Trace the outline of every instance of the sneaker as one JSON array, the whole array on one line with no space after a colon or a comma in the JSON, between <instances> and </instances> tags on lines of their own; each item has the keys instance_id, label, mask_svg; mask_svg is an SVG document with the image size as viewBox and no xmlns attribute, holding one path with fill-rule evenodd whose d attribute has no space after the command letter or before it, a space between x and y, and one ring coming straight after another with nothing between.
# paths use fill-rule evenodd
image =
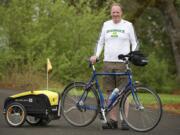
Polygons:
<instances>
[{"instance_id":1,"label":"sneaker","mask_svg":"<svg viewBox=\"0 0 180 135\"><path fill-rule=\"evenodd\" d=\"M125 121L123 120L121 123L121 129L124 130L129 130L129 127Z\"/></svg>"},{"instance_id":2,"label":"sneaker","mask_svg":"<svg viewBox=\"0 0 180 135\"><path fill-rule=\"evenodd\" d=\"M103 129L117 129L118 127L118 122L111 119L110 120L110 121L103 125L102 126Z\"/></svg>"}]
</instances>

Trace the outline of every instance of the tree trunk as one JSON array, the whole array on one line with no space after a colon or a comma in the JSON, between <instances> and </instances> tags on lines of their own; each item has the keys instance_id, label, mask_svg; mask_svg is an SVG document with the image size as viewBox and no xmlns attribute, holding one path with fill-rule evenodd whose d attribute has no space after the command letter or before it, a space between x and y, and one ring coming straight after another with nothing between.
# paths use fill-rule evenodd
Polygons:
<instances>
[{"instance_id":1,"label":"tree trunk","mask_svg":"<svg viewBox=\"0 0 180 135\"><path fill-rule=\"evenodd\" d=\"M180 20L178 16L177 11L174 4L174 0L157 0L157 4L156 2L157 7L161 10L164 15L166 20L166 24L167 32L169 35L171 42L172 48L174 55L174 57L176 65L177 77L180 78Z\"/></svg>"},{"instance_id":2,"label":"tree trunk","mask_svg":"<svg viewBox=\"0 0 180 135\"><path fill-rule=\"evenodd\" d=\"M129 13L131 13L127 15L129 20L132 22L136 22L136 18L140 17L141 15L144 11L149 5L154 6L155 6L163 13L164 17L165 17L167 34L169 35L170 39L175 62L176 66L177 78L179 78L180 80L180 20L178 16L177 11L174 4L175 2L175 0L142 0L144 1L139 0L129 1L131 0L128 1L132 3L131 4L129 7ZM128 0L121 0L121 3L127 3ZM131 7L131 5L135 5L136 8Z\"/></svg>"}]
</instances>

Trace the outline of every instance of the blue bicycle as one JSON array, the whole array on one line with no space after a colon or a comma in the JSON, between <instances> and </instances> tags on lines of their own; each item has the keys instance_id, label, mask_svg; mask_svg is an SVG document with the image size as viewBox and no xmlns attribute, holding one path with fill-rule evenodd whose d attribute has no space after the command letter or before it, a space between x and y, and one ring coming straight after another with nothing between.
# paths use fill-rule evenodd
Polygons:
<instances>
[{"instance_id":1,"label":"blue bicycle","mask_svg":"<svg viewBox=\"0 0 180 135\"><path fill-rule=\"evenodd\" d=\"M81 127L86 126L93 122L98 114L103 121L103 122L107 122L106 116L113 107L119 103L119 113L120 117L126 122L131 129L141 132L145 132L151 130L157 126L162 116L162 105L161 101L159 97L155 91L140 84L132 81L132 72L129 66L129 61L128 59L129 55L121 55L120 59L124 61L127 69L125 72L115 73L110 73L102 72L100 73L96 72L95 66L92 64L90 64L92 68L92 76L89 82L86 83L82 82L74 82L68 85L64 90L62 97L62 113L64 117L68 122L74 126L78 126ZM128 76L128 82L126 86L115 96L110 104L105 102L105 99L100 87L98 80L98 76Z\"/></svg>"}]
</instances>

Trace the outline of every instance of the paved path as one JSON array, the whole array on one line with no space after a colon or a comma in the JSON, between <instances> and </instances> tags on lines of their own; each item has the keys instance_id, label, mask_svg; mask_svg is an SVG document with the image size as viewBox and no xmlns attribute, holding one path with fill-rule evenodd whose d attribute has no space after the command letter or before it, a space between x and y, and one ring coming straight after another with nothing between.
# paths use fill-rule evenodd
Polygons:
<instances>
[{"instance_id":1,"label":"paved path","mask_svg":"<svg viewBox=\"0 0 180 135\"><path fill-rule=\"evenodd\" d=\"M117 130L101 130L101 125L98 119L97 120L87 127L82 128L74 127L70 126L63 118L50 122L48 126L46 127L32 127L25 123L22 127L16 128L9 127L5 121L2 113L3 103L6 97L13 94L17 93L20 91L10 90L4 90L0 89L0 135L140 135L138 134L145 135L180 135L180 115L171 114L165 112L163 115L162 119L157 127L151 131L150 131L146 133L139 133L132 130L127 131L123 131L119 129Z\"/></svg>"}]
</instances>

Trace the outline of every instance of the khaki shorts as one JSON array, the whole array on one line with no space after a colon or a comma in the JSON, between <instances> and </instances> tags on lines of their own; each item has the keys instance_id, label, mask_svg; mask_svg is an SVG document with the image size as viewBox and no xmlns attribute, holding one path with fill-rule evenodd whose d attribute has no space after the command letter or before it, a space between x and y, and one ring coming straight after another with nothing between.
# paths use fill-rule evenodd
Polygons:
<instances>
[{"instance_id":1,"label":"khaki shorts","mask_svg":"<svg viewBox=\"0 0 180 135\"><path fill-rule=\"evenodd\" d=\"M127 80L127 76L104 76L103 79L103 90L106 90L108 92L113 92L111 91L115 88L119 88L120 90L124 88L126 86L128 78ZM123 72L126 71L126 68L124 63L114 62L104 62L103 71L109 73Z\"/></svg>"}]
</instances>

